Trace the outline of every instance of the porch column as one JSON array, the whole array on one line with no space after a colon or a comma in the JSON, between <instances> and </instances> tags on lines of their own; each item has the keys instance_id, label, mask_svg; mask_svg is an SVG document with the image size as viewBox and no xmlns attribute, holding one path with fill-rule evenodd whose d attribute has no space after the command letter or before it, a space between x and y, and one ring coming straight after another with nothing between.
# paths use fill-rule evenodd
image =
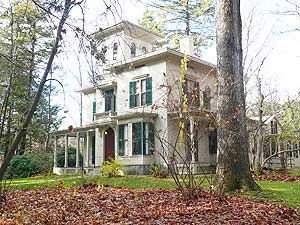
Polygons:
<instances>
[{"instance_id":1,"label":"porch column","mask_svg":"<svg viewBox=\"0 0 300 225\"><path fill-rule=\"evenodd\" d=\"M128 123L128 149L129 153L128 151L128 156L132 156L133 143L132 142L132 123Z\"/></svg>"},{"instance_id":2,"label":"porch column","mask_svg":"<svg viewBox=\"0 0 300 225\"><path fill-rule=\"evenodd\" d=\"M96 167L101 165L103 162L103 151L102 138L100 130L100 128L95 128L95 165Z\"/></svg>"},{"instance_id":3,"label":"porch column","mask_svg":"<svg viewBox=\"0 0 300 225\"><path fill-rule=\"evenodd\" d=\"M190 131L191 145L192 161L193 164L195 161L195 150L194 135L194 118L192 117L190 117Z\"/></svg>"},{"instance_id":4,"label":"porch column","mask_svg":"<svg viewBox=\"0 0 300 225\"><path fill-rule=\"evenodd\" d=\"M68 166L68 134L66 134L65 137L65 157L64 168L67 168Z\"/></svg>"},{"instance_id":5,"label":"porch column","mask_svg":"<svg viewBox=\"0 0 300 225\"><path fill-rule=\"evenodd\" d=\"M54 142L54 168L58 167L57 166L57 141L58 137L56 136L55 135Z\"/></svg>"},{"instance_id":6,"label":"porch column","mask_svg":"<svg viewBox=\"0 0 300 225\"><path fill-rule=\"evenodd\" d=\"M76 137L76 165L77 171L80 166L79 163L79 159L80 145L80 134L81 133L77 132Z\"/></svg>"},{"instance_id":7,"label":"porch column","mask_svg":"<svg viewBox=\"0 0 300 225\"><path fill-rule=\"evenodd\" d=\"M89 131L87 131L86 134L86 159L85 163L86 161L86 166L89 167L90 156L89 151L90 153L90 140Z\"/></svg>"}]
</instances>

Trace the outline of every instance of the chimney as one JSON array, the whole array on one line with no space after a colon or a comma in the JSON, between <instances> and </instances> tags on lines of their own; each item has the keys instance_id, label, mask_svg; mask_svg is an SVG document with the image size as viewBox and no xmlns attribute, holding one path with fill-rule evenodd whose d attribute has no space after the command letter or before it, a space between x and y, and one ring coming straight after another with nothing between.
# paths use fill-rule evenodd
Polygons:
<instances>
[{"instance_id":1,"label":"chimney","mask_svg":"<svg viewBox=\"0 0 300 225\"><path fill-rule=\"evenodd\" d=\"M187 36L180 39L180 52L185 53L188 55L193 56L195 56L194 49L194 41L192 36Z\"/></svg>"}]
</instances>

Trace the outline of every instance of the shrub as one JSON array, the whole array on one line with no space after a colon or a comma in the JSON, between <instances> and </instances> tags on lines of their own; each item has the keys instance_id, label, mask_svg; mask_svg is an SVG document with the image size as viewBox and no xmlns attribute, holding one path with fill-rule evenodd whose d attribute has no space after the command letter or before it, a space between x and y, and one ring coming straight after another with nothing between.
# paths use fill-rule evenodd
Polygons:
<instances>
[{"instance_id":1,"label":"shrub","mask_svg":"<svg viewBox=\"0 0 300 225\"><path fill-rule=\"evenodd\" d=\"M162 170L160 166L156 165L151 165L149 169L149 172L150 176L157 178L166 178L168 177L168 173L164 170Z\"/></svg>"},{"instance_id":2,"label":"shrub","mask_svg":"<svg viewBox=\"0 0 300 225\"><path fill-rule=\"evenodd\" d=\"M105 176L110 177L120 177L125 175L125 168L123 164L119 161L118 160L108 159L110 160L105 161L103 165L101 166L100 173Z\"/></svg>"},{"instance_id":3,"label":"shrub","mask_svg":"<svg viewBox=\"0 0 300 225\"><path fill-rule=\"evenodd\" d=\"M23 155L17 155L10 161L6 174L7 178L23 178L38 174L50 172L48 171L51 170L53 164L53 160L52 155L51 155L47 153L36 153L32 152L34 153L26 153Z\"/></svg>"},{"instance_id":4,"label":"shrub","mask_svg":"<svg viewBox=\"0 0 300 225\"><path fill-rule=\"evenodd\" d=\"M76 165L76 148L74 147L69 147L68 150L68 167L75 167ZM57 166L60 167L64 167L65 155L64 148L59 148L57 154ZM79 161L81 167L83 164L83 158L81 152L79 155Z\"/></svg>"}]
</instances>

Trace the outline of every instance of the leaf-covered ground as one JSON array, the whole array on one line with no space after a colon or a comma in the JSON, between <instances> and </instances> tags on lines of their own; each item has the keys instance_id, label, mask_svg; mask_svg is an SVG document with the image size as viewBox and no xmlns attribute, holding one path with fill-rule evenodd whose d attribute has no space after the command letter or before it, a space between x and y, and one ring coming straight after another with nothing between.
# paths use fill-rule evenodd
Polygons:
<instances>
[{"instance_id":1,"label":"leaf-covered ground","mask_svg":"<svg viewBox=\"0 0 300 225\"><path fill-rule=\"evenodd\" d=\"M253 177L257 180L266 180L275 181L292 182L300 182L300 175L292 175L288 173L284 173L279 171L273 171L269 172L265 172L265 173L261 175L257 175Z\"/></svg>"},{"instance_id":2,"label":"leaf-covered ground","mask_svg":"<svg viewBox=\"0 0 300 225\"><path fill-rule=\"evenodd\" d=\"M137 190L121 188L111 188L99 186L89 186L85 187L70 188L66 189L61 187L56 188L28 190L9 191L7 194L6 204L0 208L0 224L112 224L222 224L296 224L300 223L299 218L295 211L286 207L240 197L231 195L226 196L221 200L216 196L212 196L207 191L202 191L199 199L191 201L184 201L179 192L175 190Z\"/></svg>"}]
</instances>

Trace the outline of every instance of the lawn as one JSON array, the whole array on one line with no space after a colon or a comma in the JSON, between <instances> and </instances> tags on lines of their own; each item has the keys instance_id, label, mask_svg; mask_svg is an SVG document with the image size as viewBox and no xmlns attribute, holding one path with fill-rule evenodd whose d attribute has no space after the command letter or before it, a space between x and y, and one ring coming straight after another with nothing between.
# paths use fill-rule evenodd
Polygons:
<instances>
[{"instance_id":1,"label":"lawn","mask_svg":"<svg viewBox=\"0 0 300 225\"><path fill-rule=\"evenodd\" d=\"M145 176L131 176L118 178L96 177L91 177L76 175L58 176L50 175L48 176L40 176L23 179L16 179L8 182L6 188L9 190L6 195L6 203L0 207L0 224L178 224L178 220L182 224L286 224L299 224L299 216L300 202L298 198L300 194L300 182L257 181L262 188L262 192L239 192L221 197L204 190L199 191L197 199L187 201L177 189L172 178L162 179ZM208 188L208 181L203 185ZM287 207L295 209L295 211Z\"/></svg>"},{"instance_id":2,"label":"lawn","mask_svg":"<svg viewBox=\"0 0 300 225\"><path fill-rule=\"evenodd\" d=\"M12 180L7 182L7 189L11 190L30 189L34 189L44 187L49 187L62 186L67 188L69 187L78 186L87 183L96 183L101 186L118 187L123 187L133 189L146 189L150 188L155 189L164 189L168 190L177 188L172 178L162 179L143 176L131 176L118 178L96 177L91 177L75 175L58 176L54 175L42 176ZM249 192L249 191L241 193L242 196L250 197L251 198L267 200L279 204L284 204L297 210L300 210L300 189L300 182L287 182L265 181L257 181L262 189L262 192ZM208 188L208 183L206 182L204 187ZM293 174L298 174L294 170Z\"/></svg>"}]
</instances>

